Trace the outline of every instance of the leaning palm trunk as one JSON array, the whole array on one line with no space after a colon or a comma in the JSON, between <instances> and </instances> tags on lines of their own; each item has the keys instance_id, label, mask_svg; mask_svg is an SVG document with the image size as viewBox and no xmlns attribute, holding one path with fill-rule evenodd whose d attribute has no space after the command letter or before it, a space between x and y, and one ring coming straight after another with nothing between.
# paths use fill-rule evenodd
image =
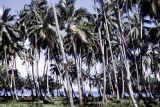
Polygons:
<instances>
[{"instance_id":1,"label":"leaning palm trunk","mask_svg":"<svg viewBox=\"0 0 160 107\"><path fill-rule=\"evenodd\" d=\"M138 107L136 100L135 100L133 91L132 86L131 78L130 67L128 59L126 57L126 52L124 44L125 43L123 35L120 36L122 36L121 39L123 41L122 46L122 50L121 50L123 54L124 60L124 64L126 69L127 75L128 87L129 93L131 97L134 107Z\"/></svg>"},{"instance_id":2,"label":"leaning palm trunk","mask_svg":"<svg viewBox=\"0 0 160 107\"><path fill-rule=\"evenodd\" d=\"M17 91L15 77L14 72L12 72L13 80L13 92L16 99L16 100L20 100L19 99L17 95L17 92L15 91ZM16 56L13 56L13 64L12 68L13 66L15 70L17 69L16 64Z\"/></svg>"},{"instance_id":3,"label":"leaning palm trunk","mask_svg":"<svg viewBox=\"0 0 160 107\"><path fill-rule=\"evenodd\" d=\"M78 57L76 53L76 48L75 43L73 37L72 38L72 43L74 51L74 56L76 68L78 78L77 79L78 83L78 87L79 95L80 105L84 105L83 104L82 91L80 79L81 79L80 72L80 64L77 62L79 62L77 57Z\"/></svg>"},{"instance_id":4,"label":"leaning palm trunk","mask_svg":"<svg viewBox=\"0 0 160 107\"><path fill-rule=\"evenodd\" d=\"M11 69L10 82L10 89L13 100L15 97L13 88L13 84L14 72L14 67L13 56L10 58L12 58L12 62L11 60L12 64L11 67L12 65Z\"/></svg>"},{"instance_id":5,"label":"leaning palm trunk","mask_svg":"<svg viewBox=\"0 0 160 107\"><path fill-rule=\"evenodd\" d=\"M38 94L37 95L38 99L39 98L39 94L40 90L39 85L39 57L38 53L37 40L37 35L35 35L35 48L36 48L34 53L36 61L35 64L36 62L36 76L35 80L36 84L36 90Z\"/></svg>"},{"instance_id":6,"label":"leaning palm trunk","mask_svg":"<svg viewBox=\"0 0 160 107\"><path fill-rule=\"evenodd\" d=\"M67 86L68 90L69 98L71 107L74 107L73 99L72 95L71 86L69 82L69 78L68 67L65 54L63 42L62 38L60 34L59 25L58 21L57 16L55 5L54 0L52 0L53 4L52 5L54 13L54 17L56 25L57 32L56 32L59 38L60 46L62 54L64 66L64 70L66 73Z\"/></svg>"},{"instance_id":7,"label":"leaning palm trunk","mask_svg":"<svg viewBox=\"0 0 160 107\"><path fill-rule=\"evenodd\" d=\"M32 73L32 81L30 81L31 83L31 87L32 87L31 91L31 95L34 100L34 94L33 90L34 90L36 86L36 81L35 83L36 80L35 79L34 66L33 60L31 61ZM36 95L37 97L38 95L38 94L36 90L35 89Z\"/></svg>"},{"instance_id":8,"label":"leaning palm trunk","mask_svg":"<svg viewBox=\"0 0 160 107\"><path fill-rule=\"evenodd\" d=\"M121 36L121 38L120 38L122 42L122 49L121 47L124 59L124 63L127 73L127 77L128 85L129 93L131 97L134 107L138 107L137 103L134 97L133 89L132 88L131 75L129 62L126 56L126 52L125 45L126 42L124 38L122 24L120 13L120 11L118 8L118 18L117 18L119 23L120 24L118 24L120 29L119 33Z\"/></svg>"},{"instance_id":9,"label":"leaning palm trunk","mask_svg":"<svg viewBox=\"0 0 160 107\"><path fill-rule=\"evenodd\" d=\"M14 66L16 66L15 63L15 56L11 56L11 63L12 61L11 70L10 82L10 86L13 99L16 98L14 99L18 100L18 97L16 92L16 88L15 77L14 72L15 74L14 70L16 67ZM15 67L15 68L14 68L14 67Z\"/></svg>"},{"instance_id":10,"label":"leaning palm trunk","mask_svg":"<svg viewBox=\"0 0 160 107\"><path fill-rule=\"evenodd\" d=\"M49 89L49 77L48 72L50 69L49 61L50 51L49 46L48 49L48 59L47 63L46 76L46 89L47 95L50 99L51 95Z\"/></svg>"},{"instance_id":11,"label":"leaning palm trunk","mask_svg":"<svg viewBox=\"0 0 160 107\"><path fill-rule=\"evenodd\" d=\"M5 53L5 69L7 73L7 79L9 80L8 66L7 61L7 51L6 53L7 49L7 46L4 47L4 53L5 51L4 55ZM12 75L10 78L10 85L9 86L11 95L13 98L14 100L14 94L12 88L13 84L12 86L13 82L12 84ZM13 70L12 69L12 71L13 71Z\"/></svg>"},{"instance_id":12,"label":"leaning palm trunk","mask_svg":"<svg viewBox=\"0 0 160 107\"><path fill-rule=\"evenodd\" d=\"M119 100L119 91L118 87L117 74L116 66L115 61L113 57L114 57L113 54L112 46L110 38L110 36L108 28L107 19L104 11L105 23L105 27L107 35L107 39L109 44L109 48L111 56L112 63L113 67L113 70L115 82L116 92L117 96L117 100Z\"/></svg>"},{"instance_id":13,"label":"leaning palm trunk","mask_svg":"<svg viewBox=\"0 0 160 107\"><path fill-rule=\"evenodd\" d=\"M131 78L130 67L129 62L126 56L126 52L124 44L125 42L123 38L124 38L122 34L120 40L121 41L123 41L122 44L121 48L120 46L121 53L124 59L124 63L127 74L128 87L129 93L131 97L134 107L138 107L136 100L135 100L133 91L132 86Z\"/></svg>"},{"instance_id":14,"label":"leaning palm trunk","mask_svg":"<svg viewBox=\"0 0 160 107\"><path fill-rule=\"evenodd\" d=\"M112 97L116 96L115 95L115 91L113 87L113 84L111 78L112 80L111 75L111 73L110 72L108 73L109 77L109 84L111 88Z\"/></svg>"},{"instance_id":15,"label":"leaning palm trunk","mask_svg":"<svg viewBox=\"0 0 160 107\"><path fill-rule=\"evenodd\" d=\"M137 58L136 58L136 53L135 50L134 50L134 64L135 64L136 77L137 76L137 87L139 92L140 91L140 85L139 85L139 70L138 71ZM136 39L136 34L133 34L133 35L135 35L133 39ZM131 24L130 24L130 32L133 29L131 28ZM135 49L134 44L133 44L134 49ZM132 33L131 33L131 37L132 37ZM133 40L132 40L133 43ZM119 16L120 17L120 16ZM120 20L120 19L119 20ZM131 22L130 22L131 23Z\"/></svg>"},{"instance_id":16,"label":"leaning palm trunk","mask_svg":"<svg viewBox=\"0 0 160 107\"><path fill-rule=\"evenodd\" d=\"M134 97L133 89L132 88L131 75L129 68L129 63L127 59L125 59L125 63L124 61L127 73L127 77L128 85L129 92L133 103L134 107L138 107L137 103Z\"/></svg>"},{"instance_id":17,"label":"leaning palm trunk","mask_svg":"<svg viewBox=\"0 0 160 107\"><path fill-rule=\"evenodd\" d=\"M122 69L121 73L122 72L121 76L123 77L121 77L122 81L122 93L121 97L124 98L125 91L124 88L125 88L124 85L124 71Z\"/></svg>"},{"instance_id":18,"label":"leaning palm trunk","mask_svg":"<svg viewBox=\"0 0 160 107\"><path fill-rule=\"evenodd\" d=\"M98 34L100 43L100 47L102 55L102 62L103 76L103 82L104 86L103 89L103 95L102 102L104 106L107 100L106 93L106 67L105 62L104 49L104 45L101 34L101 29L100 31L102 24L98 29ZM98 18L97 13L97 9L96 9L97 7L96 8L96 3L94 0L94 6L96 10L96 16L97 20ZM100 21L99 23L101 23Z\"/></svg>"}]
</instances>

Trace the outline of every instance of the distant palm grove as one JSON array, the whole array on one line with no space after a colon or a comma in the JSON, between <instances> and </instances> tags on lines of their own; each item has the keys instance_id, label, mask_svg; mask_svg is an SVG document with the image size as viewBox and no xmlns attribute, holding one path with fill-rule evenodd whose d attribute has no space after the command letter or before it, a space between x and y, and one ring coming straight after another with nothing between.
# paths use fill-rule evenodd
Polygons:
<instances>
[{"instance_id":1,"label":"distant palm grove","mask_svg":"<svg viewBox=\"0 0 160 107\"><path fill-rule=\"evenodd\" d=\"M120 103L127 99L131 101L131 105L135 107L139 107L139 103L143 102L144 107L152 107L149 103L159 103L160 89L160 0L92 0L93 6L94 12L91 12L84 8L75 9L75 4L76 0L61 0L56 4L53 2L56 0L51 0L51 4L47 3L47 0L32 0L30 4L25 4L23 10L18 10L18 14L14 15L10 13L11 8L3 8L3 13L0 17L0 87L1 97L5 99L10 99L19 101L24 99L23 90L30 90L30 100L35 101L42 100L46 103L51 103L53 98L58 96L66 99L71 107L80 106L84 106L89 102L96 102L106 107L109 101L114 99L118 103ZM39 75L40 60L43 55L45 57L43 75ZM20 68L21 65L16 64L18 56L22 61L26 69L22 71L18 71L17 66ZM97 89L98 96L94 96L92 88ZM27 76L23 78L20 73L27 72ZM74 91L75 83L78 90L78 94ZM17 95L17 91L21 91L21 95ZM86 84L88 88L89 92L85 90ZM29 43L29 48L25 45ZM52 91L56 91L57 95Z\"/></svg>"}]
</instances>

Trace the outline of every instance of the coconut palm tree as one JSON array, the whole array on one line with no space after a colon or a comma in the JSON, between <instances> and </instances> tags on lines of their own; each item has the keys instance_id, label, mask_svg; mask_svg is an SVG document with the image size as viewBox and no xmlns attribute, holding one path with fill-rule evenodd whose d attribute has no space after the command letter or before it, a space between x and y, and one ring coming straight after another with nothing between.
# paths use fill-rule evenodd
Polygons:
<instances>
[{"instance_id":1,"label":"coconut palm tree","mask_svg":"<svg viewBox=\"0 0 160 107\"><path fill-rule=\"evenodd\" d=\"M37 85L37 90L39 90L38 82L38 64L41 51L42 50L51 50L51 51L58 50L59 52L59 44L57 41L58 37L56 35L55 21L53 20L54 18L52 17L54 17L52 13L53 13L53 9L48 7L47 6L47 2L45 1L33 1L31 6L25 6L25 8L20 14L21 21L20 22L22 26L26 27L27 33L27 35L30 41L30 45L33 46L33 51L34 51L32 55L36 57L34 57L36 60L36 64L37 78L34 78L37 80L34 80ZM60 53L56 52L52 55L55 55L55 57L59 56L58 54ZM49 58L47 53L46 55L46 59L47 57L49 62ZM49 68L46 72L47 76ZM49 93L49 89L47 89L47 93ZM48 82L48 75L47 77L47 82ZM35 20L30 20L32 18ZM50 51L48 51L46 52L50 53ZM33 73L33 78L34 76L34 71ZM48 65L50 63L46 64Z\"/></svg>"},{"instance_id":2,"label":"coconut palm tree","mask_svg":"<svg viewBox=\"0 0 160 107\"><path fill-rule=\"evenodd\" d=\"M61 26L60 25L60 29L65 31L66 33L65 38L64 38L66 50L68 54L72 54L75 60L76 69L78 76L77 80L78 84L79 95L80 101L80 105L82 105L83 104L82 99L82 87L81 80L82 82L81 73L81 69L80 65L82 60L81 61L81 57L85 50L84 50L86 46L84 45L89 45L89 43L87 39L90 39L92 35L90 30L89 29L91 28L91 24L88 22L91 21L91 14L85 9L81 9L83 8L76 10L74 9L74 5L75 1L61 0L58 6L57 5L58 11L58 17L60 18L59 22ZM81 48L82 46L83 44L83 48Z\"/></svg>"},{"instance_id":3,"label":"coconut palm tree","mask_svg":"<svg viewBox=\"0 0 160 107\"><path fill-rule=\"evenodd\" d=\"M8 70L11 69L12 69L12 74L13 74L14 70L13 72L14 66L9 64L11 63L10 61L14 62L13 65L15 62L15 57L17 57L17 55L20 55L20 50L23 50L22 46L20 44L21 40L21 36L19 32L16 27L15 16L9 14L10 10L9 8L4 9L4 11L1 17L0 18L0 33L1 31L0 35L1 41L0 40L1 45L0 43L1 53L0 52L1 56L1 59L5 62L2 64L4 64L7 74L7 78L11 78L10 79L11 83L10 88L11 94L13 97L14 98L18 99L16 92L16 86L15 82L14 75L9 76L9 74ZM9 68L10 67L12 68Z\"/></svg>"},{"instance_id":4,"label":"coconut palm tree","mask_svg":"<svg viewBox=\"0 0 160 107\"><path fill-rule=\"evenodd\" d=\"M56 28L57 32L56 32L59 38L61 52L62 52L63 63L64 65L64 70L66 73L66 75L67 85L69 98L71 107L74 107L73 99L71 91L71 86L69 82L69 77L68 70L67 61L64 49L64 44L62 38L62 36L60 32L60 27L58 22L57 13L55 6L54 0L52 2L54 3L52 5L54 13L54 17L56 25Z\"/></svg>"}]
</instances>

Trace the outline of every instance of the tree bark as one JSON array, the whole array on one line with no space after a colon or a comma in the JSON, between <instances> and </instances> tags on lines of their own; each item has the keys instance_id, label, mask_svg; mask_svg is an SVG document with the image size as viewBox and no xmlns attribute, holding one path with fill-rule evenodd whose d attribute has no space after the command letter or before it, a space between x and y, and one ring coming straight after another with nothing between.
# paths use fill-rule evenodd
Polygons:
<instances>
[{"instance_id":1,"label":"tree bark","mask_svg":"<svg viewBox=\"0 0 160 107\"><path fill-rule=\"evenodd\" d=\"M107 39L109 44L109 48L111 56L112 63L113 67L114 78L115 80L116 94L117 100L121 99L119 97L118 81L117 80L117 73L116 66L113 54L112 46L110 38L110 35L108 29L107 19L105 14L104 12L105 22L105 27L107 34Z\"/></svg>"},{"instance_id":2,"label":"tree bark","mask_svg":"<svg viewBox=\"0 0 160 107\"><path fill-rule=\"evenodd\" d=\"M53 5L52 3L52 5L54 13L54 17L56 25L57 32L56 32L58 36L60 44L60 46L62 54L64 66L64 70L66 73L67 86L68 90L69 98L70 102L70 106L73 107L74 107L73 99L72 95L71 86L69 82L69 72L68 74L69 70L68 72L68 67L66 58L64 48L63 42L62 38L60 34L59 25L58 21L57 16L55 5L54 0L52 0Z\"/></svg>"},{"instance_id":3,"label":"tree bark","mask_svg":"<svg viewBox=\"0 0 160 107\"><path fill-rule=\"evenodd\" d=\"M133 89L132 88L131 75L129 68L129 64L128 60L125 60L125 64L127 72L127 76L128 86L129 92L133 103L134 107L138 107L137 103L134 97Z\"/></svg>"},{"instance_id":4,"label":"tree bark","mask_svg":"<svg viewBox=\"0 0 160 107\"><path fill-rule=\"evenodd\" d=\"M121 36L122 46L122 53L124 56L123 55L124 59L124 62L127 73L127 77L128 85L129 92L133 103L134 107L138 107L138 105L134 97L134 93L133 92L131 78L130 67L129 62L126 56L126 52L125 45L126 42L122 32L123 32L122 23L121 21L120 10L118 10L118 15L119 27L120 31L119 32Z\"/></svg>"},{"instance_id":5,"label":"tree bark","mask_svg":"<svg viewBox=\"0 0 160 107\"><path fill-rule=\"evenodd\" d=\"M83 104L82 92L80 78L81 80L80 71L80 63L77 62L79 62L78 59L77 53L76 50L75 42L72 34L72 43L74 52L74 56L76 68L78 78L77 79L78 83L78 87L79 95L80 106L84 105Z\"/></svg>"},{"instance_id":6,"label":"tree bark","mask_svg":"<svg viewBox=\"0 0 160 107\"><path fill-rule=\"evenodd\" d=\"M50 51L50 50L48 46L48 54L47 55L48 59L47 63L46 76L46 92L48 97L51 98L51 95L49 89L49 77L48 72L50 69L49 61Z\"/></svg>"},{"instance_id":7,"label":"tree bark","mask_svg":"<svg viewBox=\"0 0 160 107\"><path fill-rule=\"evenodd\" d=\"M38 50L37 41L38 37L37 39L37 33L35 36L35 46L34 53L36 62L35 60L36 67L35 65L36 69L35 68L36 73L36 77L35 80L36 84L37 98L39 99L40 88L39 85L39 59Z\"/></svg>"},{"instance_id":8,"label":"tree bark","mask_svg":"<svg viewBox=\"0 0 160 107\"><path fill-rule=\"evenodd\" d=\"M12 73L13 77L13 92L15 96L16 100L19 100L18 96L16 90L17 92L16 84L16 80L17 76L16 78L13 71L13 75ZM13 56L13 67L16 71L17 70L16 63L16 56Z\"/></svg>"},{"instance_id":9,"label":"tree bark","mask_svg":"<svg viewBox=\"0 0 160 107\"><path fill-rule=\"evenodd\" d=\"M100 27L103 25L99 25L101 26L98 28L98 33L100 45L100 49L102 54L102 62L103 76L103 85L104 83L103 90L103 96L102 101L103 105L105 105L107 100L106 93L106 67L105 62L104 49L104 44L102 39ZM94 0L94 6L96 13L96 19L98 20L97 10L96 1Z\"/></svg>"},{"instance_id":10,"label":"tree bark","mask_svg":"<svg viewBox=\"0 0 160 107\"><path fill-rule=\"evenodd\" d=\"M122 76L121 80L122 78L122 93L121 97L124 98L125 91L124 88L125 88L124 85L124 71L123 70L121 71L122 73L121 77Z\"/></svg>"}]
</instances>

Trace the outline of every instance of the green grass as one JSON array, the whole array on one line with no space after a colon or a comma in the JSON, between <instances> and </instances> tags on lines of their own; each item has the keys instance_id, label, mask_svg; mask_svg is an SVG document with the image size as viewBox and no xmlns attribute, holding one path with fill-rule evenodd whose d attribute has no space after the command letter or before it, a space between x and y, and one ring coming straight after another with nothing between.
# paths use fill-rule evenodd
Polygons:
<instances>
[{"instance_id":1,"label":"green grass","mask_svg":"<svg viewBox=\"0 0 160 107\"><path fill-rule=\"evenodd\" d=\"M14 102L15 103L11 102L13 103L1 104L0 103L0 107L69 107L69 106L65 105L67 106L65 106L62 104L49 104L35 103L28 103Z\"/></svg>"},{"instance_id":2,"label":"green grass","mask_svg":"<svg viewBox=\"0 0 160 107\"><path fill-rule=\"evenodd\" d=\"M70 107L67 101L65 100L67 99L61 98L56 98L52 101L55 103L51 104L43 104L43 102L42 101L36 102L23 102L15 101L11 101L0 103L0 107ZM133 107L132 103L130 99L125 99L118 101L114 99L109 99L109 100L106 105L105 107L129 107ZM102 106L101 102L95 101L94 102L90 102L86 105L83 107L103 107L105 106ZM138 107L145 107L144 103L142 102L144 101L139 101L138 105L140 106ZM151 104L151 107L160 107L160 105ZM76 107L79 107L77 104Z\"/></svg>"}]
</instances>

